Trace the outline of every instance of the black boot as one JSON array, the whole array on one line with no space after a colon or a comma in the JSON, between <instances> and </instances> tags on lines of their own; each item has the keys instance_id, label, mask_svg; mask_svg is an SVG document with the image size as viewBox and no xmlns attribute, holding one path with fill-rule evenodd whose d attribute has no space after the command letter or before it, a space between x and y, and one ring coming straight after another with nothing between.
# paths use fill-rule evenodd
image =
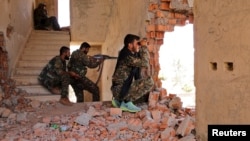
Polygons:
<instances>
[{"instance_id":1,"label":"black boot","mask_svg":"<svg viewBox=\"0 0 250 141\"><path fill-rule=\"evenodd\" d=\"M76 97L76 102L79 103L84 102L84 98L82 92L81 94L77 94Z\"/></svg>"}]
</instances>

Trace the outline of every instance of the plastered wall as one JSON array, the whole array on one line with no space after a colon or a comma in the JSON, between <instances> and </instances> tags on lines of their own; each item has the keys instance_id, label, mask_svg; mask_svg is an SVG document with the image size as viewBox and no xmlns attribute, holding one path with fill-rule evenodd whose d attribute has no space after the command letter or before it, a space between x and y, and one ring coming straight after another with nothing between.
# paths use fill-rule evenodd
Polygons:
<instances>
[{"instance_id":1,"label":"plastered wall","mask_svg":"<svg viewBox=\"0 0 250 141\"><path fill-rule=\"evenodd\" d=\"M22 48L25 44L30 32L33 27L33 20L32 16L33 6L33 0L25 0L25 2L24 2L20 0L0 0L0 10L1 8L0 17L0 32L2 32L4 36L4 45L3 49L8 52L9 70L10 74L14 66L18 55L21 51Z\"/></svg>"},{"instance_id":2,"label":"plastered wall","mask_svg":"<svg viewBox=\"0 0 250 141\"><path fill-rule=\"evenodd\" d=\"M216 0L196 0L194 3L194 25L195 71L196 101L196 127L197 135L202 141L207 140L207 124L250 124L249 102L250 96L249 76L250 48L249 50L250 42L249 37L250 17L249 12L250 2L243 0L226 0L222 1ZM133 33L141 36L145 36L145 28L147 23L143 20L148 18L147 11L149 0L90 0L86 1L80 0L72 0L70 4L74 7L71 10L71 22L72 41L78 42L87 41L93 44L101 45L101 52L113 56L117 56L119 51L123 45L123 38L128 33ZM33 0L26 0L24 4L21 0L0 0L2 13L0 11L0 31L4 36L4 50L8 51L9 63L12 67L15 61L15 56L18 56L20 49L25 43L33 26L32 17L32 12L34 3ZM110 100L112 96L110 89L111 83L111 78L115 65L115 61L105 61L102 77L102 88L103 94L102 101Z\"/></svg>"},{"instance_id":3,"label":"plastered wall","mask_svg":"<svg viewBox=\"0 0 250 141\"><path fill-rule=\"evenodd\" d=\"M197 133L200 137L202 141L207 140L207 124L250 124L250 114L249 110L250 102L250 76L249 78L250 67L249 63L250 59L249 55L250 53L250 39L249 41L250 33L249 31L250 27L250 17L249 13L250 1L240 0L235 1L231 0L220 1L218 0L195 0L194 16L194 34L195 56L195 74L196 96L196 112L197 110L196 123Z\"/></svg>"},{"instance_id":4,"label":"plastered wall","mask_svg":"<svg viewBox=\"0 0 250 141\"><path fill-rule=\"evenodd\" d=\"M118 56L118 52L123 46L123 39L125 35L129 33L136 34L141 36L145 36L145 20L141 20L147 18L147 1L143 0L101 0L91 0L85 1L79 0L71 1L71 36L72 42L79 42L86 41L92 44L99 44L102 46L101 53L106 54L112 56ZM114 60L105 60L104 65L101 81L102 89L102 100L104 101L111 100L112 96L110 89L111 85L111 79L114 69L116 61Z\"/></svg>"}]
</instances>

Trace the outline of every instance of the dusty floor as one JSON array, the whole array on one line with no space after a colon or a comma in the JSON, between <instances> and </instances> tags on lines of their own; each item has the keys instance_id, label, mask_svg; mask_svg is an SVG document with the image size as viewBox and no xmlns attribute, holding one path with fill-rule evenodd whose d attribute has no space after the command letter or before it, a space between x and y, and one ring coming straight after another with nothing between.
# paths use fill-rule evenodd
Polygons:
<instances>
[{"instance_id":1,"label":"dusty floor","mask_svg":"<svg viewBox=\"0 0 250 141\"><path fill-rule=\"evenodd\" d=\"M18 111L15 111L16 119L11 116L7 118L0 118L0 137L1 141L26 141L30 140L39 141L57 141L61 140L68 141L77 141L84 140L91 141L93 140L100 141L104 140L109 141L113 141L132 140L128 138L132 138L133 140L148 141L153 140L155 137L161 140L159 130L154 128L140 129L140 131L134 132L122 129L119 132L115 131L107 131L111 124L120 123L129 122L132 119L139 118L141 114L148 110L148 105L144 103L138 105L143 109L141 113L136 113L123 112L121 117L114 116L110 116L109 113L112 107L110 101L106 102L91 102L77 103L72 106L65 106L61 104L56 101L45 101L37 105L37 102L34 102L33 106L34 108L28 106ZM95 113L100 117L94 118L92 122L96 122L101 119L103 123L86 126L73 127L73 123L77 116L81 115L83 113ZM55 121L59 124L64 124L68 126L72 126L71 131L60 132L50 127L48 127L50 123ZM167 112L171 115L175 115L176 124L188 116L187 114L174 114ZM188 138L188 141L195 141L194 133L192 133L187 136L185 134L185 138ZM89 112L91 107L95 107L96 111ZM173 141L183 141L181 140L177 140L177 136L173 137ZM35 126L42 126L41 129L36 129ZM108 133L104 135L101 132L104 132L104 130ZM22 117L24 115L19 113L26 113L26 116ZM141 122L146 121L141 118ZM4 110L0 109L0 113ZM99 136L95 136L95 134L99 134ZM150 123L149 126L155 123ZM48 120L48 117L52 119ZM85 136L81 135L85 133ZM21 118L18 119L19 115ZM100 132L101 128L103 131Z\"/></svg>"},{"instance_id":2,"label":"dusty floor","mask_svg":"<svg viewBox=\"0 0 250 141\"><path fill-rule=\"evenodd\" d=\"M0 118L0 137L1 141L10 141L13 139L9 138L2 140L8 136L16 136L17 132L24 131L28 129L32 129L35 124L37 123L41 123L43 120L43 118L50 117L56 117L67 118L76 114L86 112L88 108L89 107L94 104L96 104L94 102L76 103L71 106L66 106L61 104L57 101L47 101L40 104L39 108L35 108L27 107L17 112L27 113L24 120L18 122L12 121L11 122L9 117L7 118ZM106 106L111 107L111 103L109 102L103 102ZM3 110L0 109L0 115ZM32 132L28 133L26 134L31 134ZM16 139L12 140L16 141Z\"/></svg>"},{"instance_id":3,"label":"dusty floor","mask_svg":"<svg viewBox=\"0 0 250 141\"><path fill-rule=\"evenodd\" d=\"M27 94L25 91L16 88L12 80L2 80L2 88L0 91L0 140L3 141L83 141L133 141L148 141L155 140L159 141L163 140L176 141L195 141L195 110L193 106L194 99L186 94L182 95L167 94L163 88L150 93L149 98L149 102L136 105L142 108L142 111L135 113L125 112L118 108L112 107L111 102L92 102L76 103L72 106L64 106L58 102L59 99L40 101L27 98ZM182 103L188 104L189 103L192 108L184 107Z\"/></svg>"}]
</instances>

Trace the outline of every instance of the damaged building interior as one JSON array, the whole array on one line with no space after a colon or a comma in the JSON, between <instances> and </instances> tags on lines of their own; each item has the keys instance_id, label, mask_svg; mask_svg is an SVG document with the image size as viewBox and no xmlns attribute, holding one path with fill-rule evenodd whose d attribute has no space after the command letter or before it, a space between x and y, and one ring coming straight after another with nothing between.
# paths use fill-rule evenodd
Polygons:
<instances>
[{"instance_id":1,"label":"damaged building interior","mask_svg":"<svg viewBox=\"0 0 250 141\"><path fill-rule=\"evenodd\" d=\"M235 1L231 0L112 0L69 0L69 12L70 26L61 27L61 31L47 30L34 30L33 12L39 3L46 3L48 14L58 17L58 2L64 0L28 0L24 1L18 0L0 0L0 87L0 141L64 141L124 141L204 141L208 140L208 125L227 124L249 124L250 117L248 97L250 89L247 84L250 80L249 73L250 67L247 65L250 51L250 44L248 28L249 23L248 12L250 1L242 0ZM74 103L73 106L64 106L58 102L60 95L53 94L40 85L37 78L43 67L53 56L58 55L60 46L77 47L84 41L89 42L91 46L90 55L99 54L105 54L116 57L123 46L124 35L131 33L148 39L148 50L150 54L150 75L155 83L149 95L148 102L139 104L142 110L136 113L123 112L120 108L116 108L111 105L112 95L110 88L112 81L112 74L115 68L116 59L105 60L101 69L90 69L87 74L90 79L97 82L100 89L101 101L93 102L89 93L84 91L84 103ZM168 92L168 88L163 87L159 74L162 64L159 63L159 52L164 42L164 33L169 32L174 32L176 27L183 27L188 24L193 24L194 65L189 67L194 67L195 107L183 107L182 100L177 94ZM75 102L74 93L70 86L70 101ZM183 38L178 38L179 42L183 42Z\"/></svg>"}]
</instances>

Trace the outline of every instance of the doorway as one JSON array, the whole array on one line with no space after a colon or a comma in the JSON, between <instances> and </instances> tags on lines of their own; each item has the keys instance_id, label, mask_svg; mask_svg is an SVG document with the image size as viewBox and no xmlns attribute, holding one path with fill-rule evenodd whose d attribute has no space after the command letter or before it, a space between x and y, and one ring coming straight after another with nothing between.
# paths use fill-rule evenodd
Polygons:
<instances>
[{"instance_id":1,"label":"doorway","mask_svg":"<svg viewBox=\"0 0 250 141\"><path fill-rule=\"evenodd\" d=\"M165 32L164 39L164 44L160 48L159 55L159 61L161 65L161 69L159 73L159 76L162 82L162 87L167 89L167 93L175 94L180 97L183 103L183 107L195 107L195 98L194 75L194 58L193 35L193 24L188 24L184 26L175 26L174 32Z\"/></svg>"},{"instance_id":2,"label":"doorway","mask_svg":"<svg viewBox=\"0 0 250 141\"><path fill-rule=\"evenodd\" d=\"M58 0L58 21L61 28L65 27L69 27L70 25L70 0Z\"/></svg>"}]
</instances>

